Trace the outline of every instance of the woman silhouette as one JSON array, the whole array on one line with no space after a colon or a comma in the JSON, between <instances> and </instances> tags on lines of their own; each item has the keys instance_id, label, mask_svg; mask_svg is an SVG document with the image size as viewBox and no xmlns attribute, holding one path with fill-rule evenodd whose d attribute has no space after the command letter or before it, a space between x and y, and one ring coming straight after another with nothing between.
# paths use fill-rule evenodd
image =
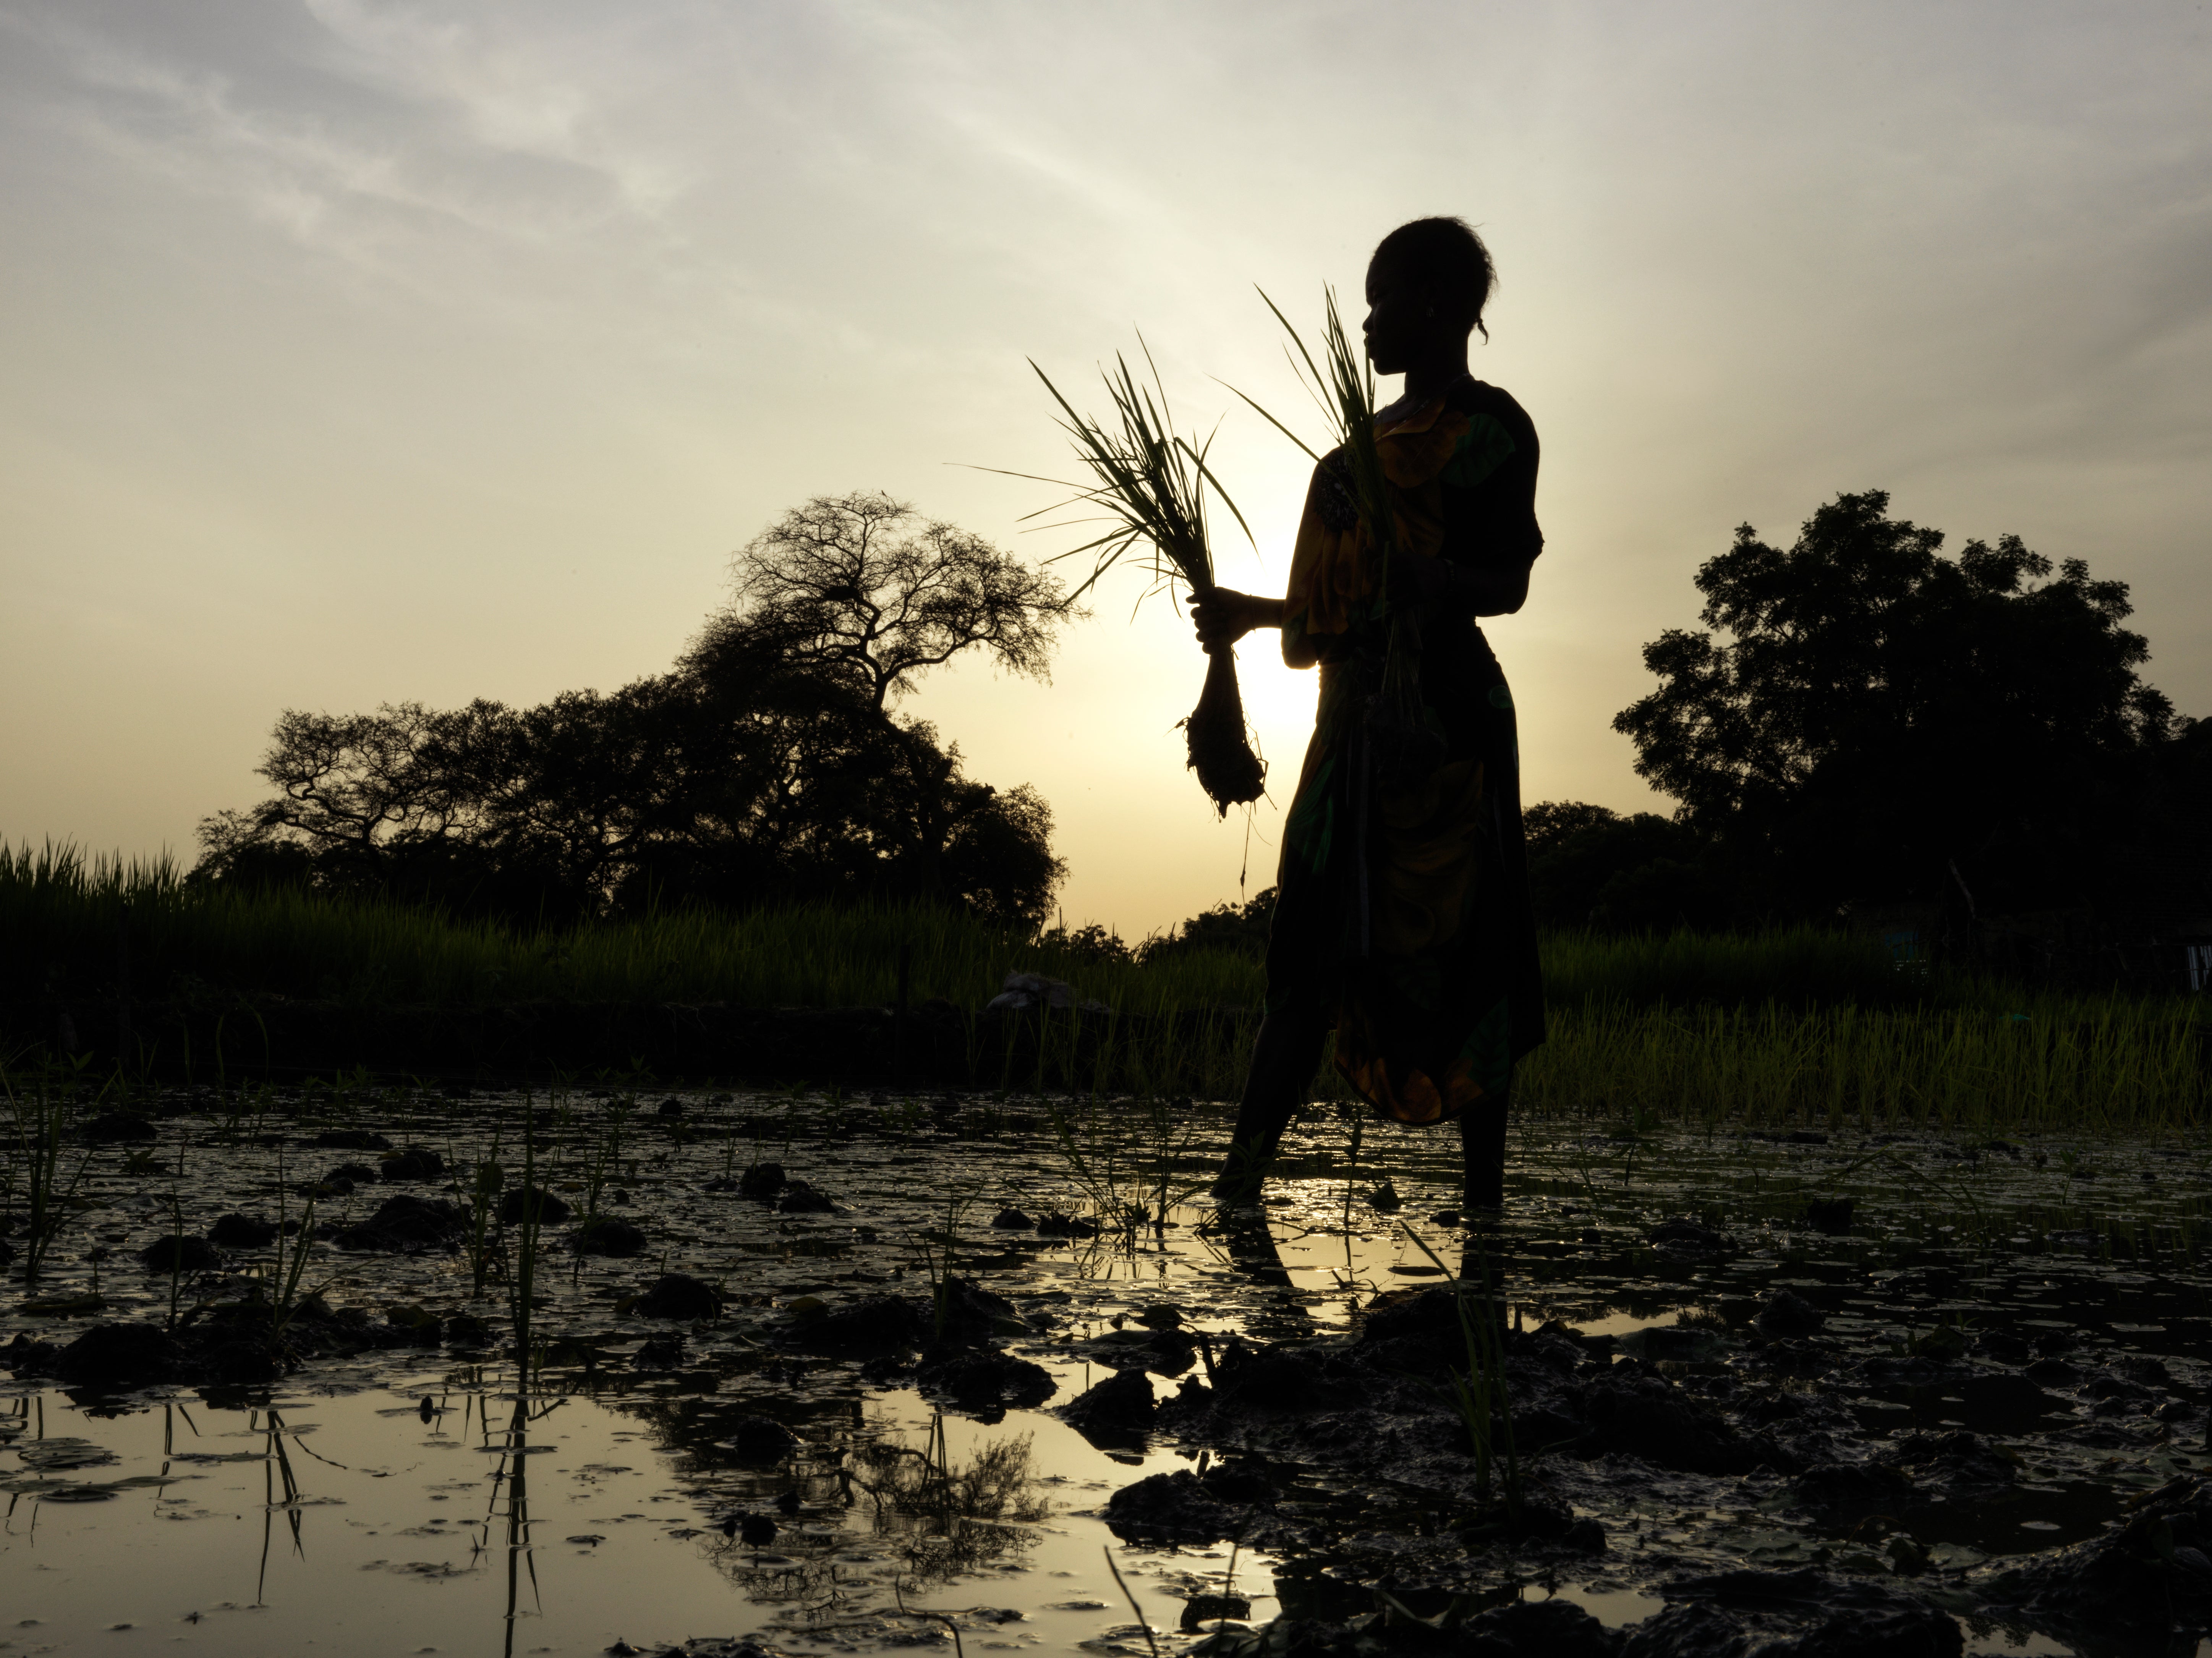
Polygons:
<instances>
[{"instance_id":1,"label":"woman silhouette","mask_svg":"<svg viewBox=\"0 0 2212 1658\"><path fill-rule=\"evenodd\" d=\"M1403 394L1375 416L1400 550L1385 573L1358 514L1340 450L1314 469L1284 598L1217 589L1193 606L1200 641L1211 652L1259 628L1280 629L1285 662L1322 673L1316 725L1285 824L1267 967L1267 1004L1231 1147L1213 1189L1226 1202L1250 1202L1334 1026L1336 1067L1382 1117L1409 1124L1459 1121L1469 1207L1502 1205L1506 1114L1513 1064L1543 1039L1543 1005L1527 889L1512 697L1475 617L1519 611L1542 540L1533 508L1539 453L1534 425L1510 395L1471 377L1467 349L1495 281L1487 248L1461 220L1428 217L1399 227L1378 245L1366 276L1365 351L1376 374L1405 375ZM1414 625L1424 731L1418 745L1388 742L1375 705L1395 615Z\"/></svg>"}]
</instances>

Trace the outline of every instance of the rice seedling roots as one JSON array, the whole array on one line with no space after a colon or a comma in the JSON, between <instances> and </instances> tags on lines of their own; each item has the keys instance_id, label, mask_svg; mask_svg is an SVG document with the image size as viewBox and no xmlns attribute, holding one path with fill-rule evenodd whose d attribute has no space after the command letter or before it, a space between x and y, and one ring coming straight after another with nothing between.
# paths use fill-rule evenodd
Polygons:
<instances>
[{"instance_id":1,"label":"rice seedling roots","mask_svg":"<svg viewBox=\"0 0 2212 1658\"><path fill-rule=\"evenodd\" d=\"M1252 748L1232 653L1226 647L1211 654L1198 705L1184 722L1189 768L1196 772L1201 786L1224 817L1231 806L1255 802L1264 791L1267 763Z\"/></svg>"}]
</instances>

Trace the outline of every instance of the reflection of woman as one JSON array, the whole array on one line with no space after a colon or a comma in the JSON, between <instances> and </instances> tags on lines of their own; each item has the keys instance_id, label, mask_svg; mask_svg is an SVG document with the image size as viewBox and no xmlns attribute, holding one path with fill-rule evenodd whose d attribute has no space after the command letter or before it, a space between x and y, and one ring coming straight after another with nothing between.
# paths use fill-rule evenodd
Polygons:
<instances>
[{"instance_id":1,"label":"reflection of woman","mask_svg":"<svg viewBox=\"0 0 2212 1658\"><path fill-rule=\"evenodd\" d=\"M1376 373L1405 374L1404 395L1376 413L1377 444L1391 487L1401 553L1383 579L1336 452L1315 468L1284 598L1216 590L1194 606L1200 638L1211 650L1258 628L1279 628L1285 663L1322 671L1316 727L1284 828L1277 907L1267 957L1267 1002L1230 1152L1213 1189L1223 1199L1249 1202L1316 1069L1328 1025L1335 1026L1337 1067L1382 1116L1410 1124L1460 1121L1470 1206L1501 1204L1507 1098L1513 1063L1542 1040L1541 994L1527 893L1513 706L1504 677L1474 618L1519 610L1542 542L1533 507L1539 451L1534 427L1511 396L1469 375L1467 345L1495 280L1486 248L1456 219L1420 219L1393 231L1376 250L1366 280L1365 348ZM1379 688L1394 604L1418 606L1420 701L1437 751L1413 763L1381 764L1369 737L1369 701Z\"/></svg>"}]
</instances>

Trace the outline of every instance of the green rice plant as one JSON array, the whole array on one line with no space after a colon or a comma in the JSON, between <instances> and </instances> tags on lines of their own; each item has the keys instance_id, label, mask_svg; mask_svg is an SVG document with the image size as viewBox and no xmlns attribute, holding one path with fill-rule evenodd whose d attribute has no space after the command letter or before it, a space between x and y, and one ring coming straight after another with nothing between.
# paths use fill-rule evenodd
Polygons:
<instances>
[{"instance_id":1,"label":"green rice plant","mask_svg":"<svg viewBox=\"0 0 2212 1658\"><path fill-rule=\"evenodd\" d=\"M1116 356L1116 371L1103 375L1115 410L1111 424L1079 413L1034 361L1030 365L1066 417L1060 422L1091 479L1087 483L1045 479L1076 491L1072 505L1097 508L1109 526L1103 534L1060 557L1094 554L1094 568L1073 595L1079 600L1109 568L1139 548L1148 548L1153 592L1170 589L1178 580L1201 600L1218 586L1206 523L1206 494L1211 489L1251 539L1250 530L1206 461L1210 443L1197 446L1176 433L1158 367L1139 336L1151 385L1138 381L1125 358ZM1212 649L1199 702L1184 723L1188 764L1218 812L1257 799L1264 788L1267 765L1253 748L1238 687L1233 649Z\"/></svg>"},{"instance_id":2,"label":"green rice plant","mask_svg":"<svg viewBox=\"0 0 2212 1658\"><path fill-rule=\"evenodd\" d=\"M915 1236L912 1242L929 1286L933 1312L933 1339L943 1341L949 1309L949 1291L960 1219L975 1199L975 1189L953 1193L946 1198L943 1229L926 1230Z\"/></svg>"},{"instance_id":3,"label":"green rice plant","mask_svg":"<svg viewBox=\"0 0 2212 1658\"><path fill-rule=\"evenodd\" d=\"M48 1063L20 1073L0 1064L0 1092L4 1092L9 1113L11 1156L7 1172L7 1188L11 1207L19 1182L25 1211L23 1252L25 1287L33 1290L54 1243L76 1211L72 1200L88 1170L93 1152L88 1147L70 1168L65 1153L66 1139L76 1120L82 1065Z\"/></svg>"},{"instance_id":4,"label":"green rice plant","mask_svg":"<svg viewBox=\"0 0 2212 1658\"><path fill-rule=\"evenodd\" d=\"M169 1288L165 1328L173 1333L177 1327L179 1306L182 1271L184 1224L180 1202L173 1187L167 1199L172 1218Z\"/></svg>"},{"instance_id":5,"label":"green rice plant","mask_svg":"<svg viewBox=\"0 0 2212 1658\"><path fill-rule=\"evenodd\" d=\"M965 1042L976 1072L1029 1092L1220 1099L1236 1096L1264 991L1260 963L1235 950L1176 950L1151 960L1091 957L1068 949L1065 932L999 928L928 904L812 904L733 914L687 908L542 932L455 921L430 911L296 892L248 893L185 880L171 865L91 860L52 847L0 852L0 931L15 946L0 962L0 993L47 995L26 964L52 963L64 984L94 984L112 966L115 914L131 906L134 983L195 987L191 997L284 996L469 1005L487 997L615 1002L676 998L757 1007L884 1005L896 995L899 948L907 948L910 994L975 1008L997 993L1009 971L1038 972L1072 983L1110 1014L1053 1012L1024 1029L1009 1019L988 1054L982 1022L969 1017ZM1549 934L1542 942L1552 1033L1516 1078L1516 1102L1531 1113L1637 1121L1911 1125L2025 1132L2064 1124L2091 1133L2178 1130L2202 1120L2207 1101L2202 1011L2191 999L2042 993L1955 972L1900 975L1878 940L1801 927L1742 936ZM302 1126L333 1126L372 1101L374 1079L358 1068L302 1089ZM565 1085L548 1096L563 1159L574 1119ZM263 1121L265 1087L246 1105L227 1100L230 1133ZM15 1144L7 1177L21 1191L25 1147ZM619 1148L605 1147L605 1173L622 1168ZM37 1072L28 1061L14 1067L23 1087Z\"/></svg>"},{"instance_id":6,"label":"green rice plant","mask_svg":"<svg viewBox=\"0 0 2212 1658\"><path fill-rule=\"evenodd\" d=\"M270 1283L270 1309L272 1338L280 1340L305 1299L301 1293L301 1286L313 1244L315 1199L308 1198L296 1230L287 1236L284 1228L287 1219L280 1197L279 1231L276 1242L276 1259Z\"/></svg>"},{"instance_id":7,"label":"green rice plant","mask_svg":"<svg viewBox=\"0 0 2212 1658\"><path fill-rule=\"evenodd\" d=\"M487 1282L498 1254L494 1247L495 1231L504 1193L504 1172L499 1161L500 1139L496 1122L490 1147L476 1163L471 1174L469 1225L465 1247L471 1276L471 1300L482 1300L486 1293ZM535 1206L536 1199L526 1188L522 1201L527 1206Z\"/></svg>"},{"instance_id":8,"label":"green rice plant","mask_svg":"<svg viewBox=\"0 0 2212 1658\"><path fill-rule=\"evenodd\" d=\"M2020 1017L1966 1009L1634 1006L1614 1002L1559 1011L1548 1039L1516 1074L1516 1103L1531 1113L1698 1121L1861 1123L2027 1132L2063 1126L2106 1132L2177 1128L2199 1118L2208 1095L2195 1011L2113 997L2069 999L2050 1015Z\"/></svg>"},{"instance_id":9,"label":"green rice plant","mask_svg":"<svg viewBox=\"0 0 2212 1658\"><path fill-rule=\"evenodd\" d=\"M292 1227L289 1210L289 1186L283 1157L277 1163L278 1211L275 1260L257 1287L257 1294L265 1298L273 1343L279 1343L306 1298L300 1290L313 1246L316 1200L310 1196L295 1230ZM319 1292L319 1285L308 1295ZM173 1309L175 1292L173 1282Z\"/></svg>"},{"instance_id":10,"label":"green rice plant","mask_svg":"<svg viewBox=\"0 0 2212 1658\"><path fill-rule=\"evenodd\" d=\"M1451 1288L1468 1366L1462 1370L1447 1365L1450 1390L1449 1397L1468 1431L1471 1451L1476 1460L1478 1497L1486 1502L1492 1490L1493 1473L1503 1467L1498 1484L1508 1514L1518 1515L1521 1487L1500 1335L1501 1321L1485 1252L1479 1241L1471 1242L1480 1278L1473 1310L1465 1273L1455 1274L1412 1226L1403 1226L1406 1236L1445 1277Z\"/></svg>"}]
</instances>

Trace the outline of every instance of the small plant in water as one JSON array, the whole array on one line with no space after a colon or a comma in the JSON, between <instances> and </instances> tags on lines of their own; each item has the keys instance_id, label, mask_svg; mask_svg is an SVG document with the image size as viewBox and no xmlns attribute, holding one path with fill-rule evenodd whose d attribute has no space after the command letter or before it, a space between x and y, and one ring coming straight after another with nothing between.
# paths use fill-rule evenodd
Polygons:
<instances>
[{"instance_id":1,"label":"small plant in water","mask_svg":"<svg viewBox=\"0 0 2212 1658\"><path fill-rule=\"evenodd\" d=\"M65 1169L64 1144L74 1121L83 1062L81 1059L58 1066L51 1061L38 1067L28 1078L18 1078L0 1068L0 1090L4 1090L10 1114L13 1143L8 1182L11 1199L16 1181L21 1180L26 1211L24 1260L26 1288L34 1288L48 1253L75 1210L70 1201L90 1166L91 1152L88 1148L72 1169Z\"/></svg>"},{"instance_id":2,"label":"small plant in water","mask_svg":"<svg viewBox=\"0 0 2212 1658\"><path fill-rule=\"evenodd\" d=\"M1520 1484L1503 1360L1499 1313L1492 1291L1486 1258L1479 1242L1471 1243L1480 1276L1480 1286L1472 1296L1465 1274L1454 1275L1425 1240L1408 1225L1405 1236L1445 1275L1450 1285L1467 1360L1465 1371L1447 1366L1451 1401L1465 1425L1477 1466L1477 1495L1486 1501L1492 1491L1494 1473L1503 1473L1498 1482L1508 1515L1518 1516Z\"/></svg>"}]
</instances>

